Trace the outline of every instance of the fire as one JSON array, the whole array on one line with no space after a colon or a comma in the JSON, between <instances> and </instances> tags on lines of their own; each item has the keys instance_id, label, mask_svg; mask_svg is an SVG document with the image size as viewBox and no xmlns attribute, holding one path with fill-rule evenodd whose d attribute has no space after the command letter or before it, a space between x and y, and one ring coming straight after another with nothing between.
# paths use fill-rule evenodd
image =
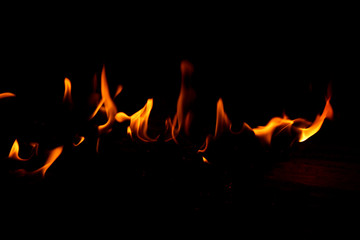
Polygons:
<instances>
[{"instance_id":1,"label":"fire","mask_svg":"<svg viewBox=\"0 0 360 240\"><path fill-rule=\"evenodd\" d=\"M5 98L11 97L15 97L16 95L14 93L8 92L3 92L5 93L0 93L0 99Z\"/></svg>"},{"instance_id":2,"label":"fire","mask_svg":"<svg viewBox=\"0 0 360 240\"><path fill-rule=\"evenodd\" d=\"M63 150L63 146L59 146L49 151L48 154L47 158L44 165L38 169L32 172L32 174L35 174L40 172L44 178L46 172L48 169L60 155L61 154Z\"/></svg>"},{"instance_id":3,"label":"fire","mask_svg":"<svg viewBox=\"0 0 360 240\"><path fill-rule=\"evenodd\" d=\"M269 145L271 144L271 140L274 133L276 130L278 134L279 133L287 129L289 129L294 122L295 121L288 119L285 115L283 118L277 117L272 118L267 124L266 126L259 126L253 129L252 129L254 133L260 140L260 141Z\"/></svg>"},{"instance_id":4,"label":"fire","mask_svg":"<svg viewBox=\"0 0 360 240\"><path fill-rule=\"evenodd\" d=\"M85 139L85 137L83 136L75 136L77 137L76 142L73 142L73 146L76 147L80 145Z\"/></svg>"},{"instance_id":5,"label":"fire","mask_svg":"<svg viewBox=\"0 0 360 240\"><path fill-rule=\"evenodd\" d=\"M326 118L331 119L333 118L333 110L331 105L330 104L330 99L329 97L326 101L326 104L324 109L321 115L317 115L317 116L313 123L307 128L299 128L299 129L301 133L299 138L299 142L302 142L306 140L312 136L319 131L323 123Z\"/></svg>"},{"instance_id":6,"label":"fire","mask_svg":"<svg viewBox=\"0 0 360 240\"><path fill-rule=\"evenodd\" d=\"M106 76L105 70L105 66L103 66L101 76L101 94L106 113L108 119L106 123L102 125L98 126L99 135L100 134L106 133L111 131L111 128L115 120L115 116L117 112L117 108L110 95L110 93Z\"/></svg>"},{"instance_id":7,"label":"fire","mask_svg":"<svg viewBox=\"0 0 360 240\"><path fill-rule=\"evenodd\" d=\"M30 159L24 159L19 157L19 144L17 139L16 138L13 144L8 157L11 159L22 161L26 161Z\"/></svg>"},{"instance_id":8,"label":"fire","mask_svg":"<svg viewBox=\"0 0 360 240\"><path fill-rule=\"evenodd\" d=\"M141 140L145 142L152 142L157 141L158 137L154 138L150 138L147 134L148 128L148 121L153 105L153 99L148 99L147 102L144 107L132 115L130 116L122 112L117 113L115 116L116 121L120 123L126 121L126 120L130 120L130 124L127 129L127 133L132 137L133 137L133 132L137 134L135 135Z\"/></svg>"},{"instance_id":9,"label":"fire","mask_svg":"<svg viewBox=\"0 0 360 240\"><path fill-rule=\"evenodd\" d=\"M23 158L19 157L19 151L20 149L19 144L17 139L16 138L11 148L10 152L8 156L8 158L15 160L24 161L28 161L34 154L36 155L38 154L38 150L39 144L35 142L30 142L29 144L32 148L31 153L29 158Z\"/></svg>"},{"instance_id":10,"label":"fire","mask_svg":"<svg viewBox=\"0 0 360 240\"><path fill-rule=\"evenodd\" d=\"M67 102L71 104L72 103L71 88L71 81L67 78L65 78L64 81L65 90L64 91L63 102Z\"/></svg>"},{"instance_id":11,"label":"fire","mask_svg":"<svg viewBox=\"0 0 360 240\"><path fill-rule=\"evenodd\" d=\"M200 153L204 153L208 147L210 140L214 140L220 136L227 131L233 134L237 134L241 133L241 129L240 132L233 132L231 128L232 124L229 118L224 109L224 106L222 98L219 98L218 103L217 101L216 115L216 119L215 132L213 136L210 133L206 138L204 144L202 145L198 151Z\"/></svg>"},{"instance_id":12,"label":"fire","mask_svg":"<svg viewBox=\"0 0 360 240\"><path fill-rule=\"evenodd\" d=\"M267 124L266 126L260 126L252 129L254 133L260 140L260 141L269 145L271 144L271 140L273 136L282 132L286 130L289 131L294 128L299 134L298 139L299 142L303 142L312 136L319 131L323 123L326 118L331 119L333 118L333 111L332 107L330 103L330 97L327 98L326 103L323 111L321 115L317 115L315 120L312 123L304 119L300 118L292 120L285 115L283 118L277 117L272 118ZM305 128L296 126L294 125L311 125Z\"/></svg>"},{"instance_id":13,"label":"fire","mask_svg":"<svg viewBox=\"0 0 360 240\"><path fill-rule=\"evenodd\" d=\"M194 67L189 61L183 60L180 65L181 75L181 87L180 92L177 103L177 111L172 121L169 117L166 121L166 126L171 129L171 138L167 140L173 139L177 143L179 142L175 139L183 128L186 135L189 135L190 126L192 119L192 115L191 106L194 100L196 95L194 89L192 88L190 83L191 77L194 71Z\"/></svg>"},{"instance_id":14,"label":"fire","mask_svg":"<svg viewBox=\"0 0 360 240\"><path fill-rule=\"evenodd\" d=\"M217 103L216 122L214 138L215 138L220 135L225 131L227 130L231 131L231 125L232 125L227 115L224 110L224 106L222 98L219 98L218 102Z\"/></svg>"},{"instance_id":15,"label":"fire","mask_svg":"<svg viewBox=\"0 0 360 240\"><path fill-rule=\"evenodd\" d=\"M16 173L22 176L36 176L37 174L41 174L42 178L43 176L44 178L47 171L49 168L61 154L63 151L63 147L65 146L60 146L48 151L47 154L45 162L41 167L33 171L28 171L24 169L20 169L16 170Z\"/></svg>"}]
</instances>

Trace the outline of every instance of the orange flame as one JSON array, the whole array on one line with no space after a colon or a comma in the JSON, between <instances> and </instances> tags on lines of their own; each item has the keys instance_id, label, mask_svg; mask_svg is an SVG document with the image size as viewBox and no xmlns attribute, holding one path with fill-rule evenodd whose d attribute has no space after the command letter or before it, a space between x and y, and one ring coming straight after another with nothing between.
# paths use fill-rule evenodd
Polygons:
<instances>
[{"instance_id":1,"label":"orange flame","mask_svg":"<svg viewBox=\"0 0 360 240\"><path fill-rule=\"evenodd\" d=\"M282 118L278 117L274 117L268 122L266 126L259 126L253 129L252 129L254 133L260 140L260 141L269 145L270 145L272 137L276 129L279 132L277 133L281 132L291 126L294 122L293 120L287 119L287 117ZM277 129L280 128L280 130Z\"/></svg>"},{"instance_id":2,"label":"orange flame","mask_svg":"<svg viewBox=\"0 0 360 240\"><path fill-rule=\"evenodd\" d=\"M49 151L47 158L44 165L38 169L32 172L32 174L35 174L40 172L44 178L46 172L48 169L60 155L61 154L63 150L63 146L59 146Z\"/></svg>"},{"instance_id":3,"label":"orange flame","mask_svg":"<svg viewBox=\"0 0 360 240\"><path fill-rule=\"evenodd\" d=\"M116 106L111 97L105 72L105 67L104 65L102 70L101 77L101 91L102 99L105 109L108 120L105 124L98 126L98 128L99 134L106 133L111 131L111 128L115 120L115 116L117 112L117 110Z\"/></svg>"},{"instance_id":4,"label":"orange flame","mask_svg":"<svg viewBox=\"0 0 360 240\"><path fill-rule=\"evenodd\" d=\"M3 92L5 93L0 93L0 99L5 98L11 97L15 97L16 95L12 93L8 92Z\"/></svg>"},{"instance_id":5,"label":"orange flame","mask_svg":"<svg viewBox=\"0 0 360 240\"><path fill-rule=\"evenodd\" d=\"M77 136L77 141L75 142L73 142L73 146L76 147L80 145L85 139L85 137L83 136Z\"/></svg>"},{"instance_id":6,"label":"orange flame","mask_svg":"<svg viewBox=\"0 0 360 240\"><path fill-rule=\"evenodd\" d=\"M283 118L277 117L272 118L266 126L260 126L252 129L254 133L260 140L260 141L269 145L271 144L271 140L273 135L281 132L285 130L289 130L293 127L299 133L298 140L299 142L303 142L312 136L319 131L323 123L326 118L333 119L333 111L332 107L330 103L330 97L326 100L326 104L323 111L321 115L317 115L316 119L311 123L304 119L300 118L292 120L288 119L285 115ZM294 126L294 123L299 123L302 125L311 125L307 128Z\"/></svg>"},{"instance_id":7,"label":"orange flame","mask_svg":"<svg viewBox=\"0 0 360 240\"><path fill-rule=\"evenodd\" d=\"M224 110L224 107L222 98L219 98L219 99L217 103L216 123L215 130L214 138L215 138L220 135L225 131L227 130L227 129L231 131L231 122L228 117Z\"/></svg>"},{"instance_id":8,"label":"orange flame","mask_svg":"<svg viewBox=\"0 0 360 240\"><path fill-rule=\"evenodd\" d=\"M133 132L135 132L137 137L141 140L145 142L153 142L157 140L159 136L155 138L151 138L147 135L148 125L148 121L153 105L153 99L148 99L147 102L144 107L137 112L130 116L122 112L120 112L115 115L115 119L120 123L127 120L130 120L130 125L127 129L127 133L132 137Z\"/></svg>"},{"instance_id":9,"label":"orange flame","mask_svg":"<svg viewBox=\"0 0 360 240\"><path fill-rule=\"evenodd\" d=\"M12 159L22 161L26 161L30 159L24 159L19 157L19 144L17 139L16 138L13 144L8 157Z\"/></svg>"},{"instance_id":10,"label":"orange flame","mask_svg":"<svg viewBox=\"0 0 360 240\"><path fill-rule=\"evenodd\" d=\"M71 81L67 78L65 78L64 81L65 90L64 91L63 102L65 102L72 103L71 88Z\"/></svg>"},{"instance_id":11,"label":"orange flame","mask_svg":"<svg viewBox=\"0 0 360 240\"><path fill-rule=\"evenodd\" d=\"M323 111L321 115L317 115L317 116L313 123L307 128L299 128L299 129L301 133L299 138L299 142L303 142L312 136L319 131L323 123L326 118L333 119L333 110L331 105L330 104L330 98L328 98L326 102L326 104Z\"/></svg>"},{"instance_id":12,"label":"orange flame","mask_svg":"<svg viewBox=\"0 0 360 240\"><path fill-rule=\"evenodd\" d=\"M189 61L183 60L180 65L181 75L181 87L180 92L177 103L177 111L172 121L170 118L166 120L166 126L171 129L171 138L167 140L169 140L172 138L178 144L176 138L182 129L184 129L185 134L189 136L189 131L192 118L191 105L195 98L195 90L191 87L190 82L191 76L194 71L194 67Z\"/></svg>"}]
</instances>

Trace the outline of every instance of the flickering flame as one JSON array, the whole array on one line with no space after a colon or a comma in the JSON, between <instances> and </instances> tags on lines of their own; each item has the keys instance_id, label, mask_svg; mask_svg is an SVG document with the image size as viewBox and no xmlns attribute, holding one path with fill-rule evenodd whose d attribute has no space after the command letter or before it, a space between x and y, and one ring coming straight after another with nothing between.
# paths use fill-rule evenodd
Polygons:
<instances>
[{"instance_id":1,"label":"flickering flame","mask_svg":"<svg viewBox=\"0 0 360 240\"><path fill-rule=\"evenodd\" d=\"M16 95L10 92L3 92L5 93L0 93L0 99L5 98L11 97L15 97Z\"/></svg>"},{"instance_id":2,"label":"flickering flame","mask_svg":"<svg viewBox=\"0 0 360 240\"><path fill-rule=\"evenodd\" d=\"M219 98L218 102L217 103L216 123L215 130L214 138L215 138L223 133L223 132L228 130L231 131L231 123L227 115L224 110L224 107L222 98Z\"/></svg>"},{"instance_id":3,"label":"flickering flame","mask_svg":"<svg viewBox=\"0 0 360 240\"><path fill-rule=\"evenodd\" d=\"M202 155L202 159L204 163L210 164L207 159L203 156Z\"/></svg>"},{"instance_id":4,"label":"flickering flame","mask_svg":"<svg viewBox=\"0 0 360 240\"><path fill-rule=\"evenodd\" d=\"M299 129L301 132L299 139L299 142L303 142L312 136L319 131L323 123L326 118L331 119L333 118L333 110L331 105L330 104L330 99L329 97L326 101L326 104L323 111L321 115L317 115L317 116L313 123L307 128L299 128Z\"/></svg>"},{"instance_id":5,"label":"flickering flame","mask_svg":"<svg viewBox=\"0 0 360 240\"><path fill-rule=\"evenodd\" d=\"M292 127L294 129L299 133L298 140L299 142L303 142L312 136L319 131L323 123L326 118L331 119L333 118L333 111L332 107L330 103L330 97L327 98L326 103L323 111L321 115L317 115L315 120L312 123L304 119L300 118L292 120L288 119L286 115L283 118L277 117L272 118L267 124L266 126L260 126L252 129L254 133L260 140L260 141L269 145L271 144L271 140L274 135L286 130L290 131ZM294 123L297 123L301 125L311 125L307 128L294 126Z\"/></svg>"},{"instance_id":6,"label":"flickering flame","mask_svg":"<svg viewBox=\"0 0 360 240\"><path fill-rule=\"evenodd\" d=\"M75 142L73 142L73 146L75 147L80 145L85 139L85 137L83 136L77 136L77 141Z\"/></svg>"},{"instance_id":7,"label":"flickering flame","mask_svg":"<svg viewBox=\"0 0 360 240\"><path fill-rule=\"evenodd\" d=\"M177 103L177 111L173 119L174 120L168 119L166 121L167 128L171 128L171 138L167 140L169 140L172 138L178 144L176 138L182 129L183 129L186 135L189 135L189 131L192 118L192 113L191 108L192 104L195 99L195 92L190 83L191 76L194 71L194 67L189 61L183 60L180 65L181 73L181 87L180 92Z\"/></svg>"},{"instance_id":8,"label":"flickering flame","mask_svg":"<svg viewBox=\"0 0 360 240\"><path fill-rule=\"evenodd\" d=\"M269 145L271 144L271 139L276 129L277 133L281 132L286 129L290 129L289 128L294 122L295 121L289 119L286 117L281 118L279 117L274 117L268 122L266 126L259 126L253 129L252 129L254 133L260 140L260 141Z\"/></svg>"},{"instance_id":9,"label":"flickering flame","mask_svg":"<svg viewBox=\"0 0 360 240\"><path fill-rule=\"evenodd\" d=\"M38 169L31 173L34 174L38 173L40 172L44 178L46 172L48 169L60 155L61 154L63 150L63 146L59 146L49 151L47 158L44 165Z\"/></svg>"},{"instance_id":10,"label":"flickering flame","mask_svg":"<svg viewBox=\"0 0 360 240\"><path fill-rule=\"evenodd\" d=\"M8 157L11 159L22 161L26 161L29 159L24 159L19 157L19 144L17 139L16 138L13 144Z\"/></svg>"},{"instance_id":11,"label":"flickering flame","mask_svg":"<svg viewBox=\"0 0 360 240\"><path fill-rule=\"evenodd\" d=\"M158 137L154 138L150 138L147 134L148 128L148 121L153 105L153 99L148 99L147 102L144 107L132 115L130 116L122 112L120 112L115 115L115 119L119 122L123 122L127 120L130 120L130 124L127 129L127 133L132 137L134 132L139 139L145 142L152 142L157 141Z\"/></svg>"},{"instance_id":12,"label":"flickering flame","mask_svg":"<svg viewBox=\"0 0 360 240\"><path fill-rule=\"evenodd\" d=\"M67 78L65 78L64 81L65 90L64 91L63 102L65 102L72 103L71 88L71 81Z\"/></svg>"},{"instance_id":13,"label":"flickering flame","mask_svg":"<svg viewBox=\"0 0 360 240\"><path fill-rule=\"evenodd\" d=\"M117 112L117 108L110 95L110 93L106 76L105 70L105 66L104 65L102 70L101 77L101 94L103 101L106 113L108 119L106 123L102 125L98 126L98 128L99 134L106 133L111 131L111 128L115 120L115 116Z\"/></svg>"}]
</instances>

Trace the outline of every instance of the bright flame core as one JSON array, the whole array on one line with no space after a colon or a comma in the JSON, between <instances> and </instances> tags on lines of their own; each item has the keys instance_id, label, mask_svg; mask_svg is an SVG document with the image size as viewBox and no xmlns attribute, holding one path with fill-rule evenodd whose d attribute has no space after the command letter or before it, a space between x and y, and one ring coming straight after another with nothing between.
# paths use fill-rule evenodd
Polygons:
<instances>
[{"instance_id":1,"label":"bright flame core","mask_svg":"<svg viewBox=\"0 0 360 240\"><path fill-rule=\"evenodd\" d=\"M313 123L307 128L299 128L299 129L301 133L299 138L299 142L303 142L312 136L319 131L323 123L326 118L331 119L333 119L333 110L331 105L330 104L330 99L329 97L326 101L326 104L323 111L321 115L317 115L317 116Z\"/></svg>"},{"instance_id":2,"label":"bright flame core","mask_svg":"<svg viewBox=\"0 0 360 240\"><path fill-rule=\"evenodd\" d=\"M27 161L29 159L24 159L19 157L19 144L17 139L16 138L13 144L8 157L15 160L23 161Z\"/></svg>"},{"instance_id":3,"label":"bright flame core","mask_svg":"<svg viewBox=\"0 0 360 240\"><path fill-rule=\"evenodd\" d=\"M110 95L110 93L106 76L105 70L105 66L104 65L102 70L101 77L101 91L102 101L103 101L106 113L108 119L106 123L102 125L98 126L99 135L100 134L107 133L111 131L111 128L115 120L115 116L117 112L117 108Z\"/></svg>"},{"instance_id":4,"label":"bright flame core","mask_svg":"<svg viewBox=\"0 0 360 240\"><path fill-rule=\"evenodd\" d=\"M67 78L65 78L64 81L65 90L64 91L63 102L65 102L72 103L71 88L71 81Z\"/></svg>"}]
</instances>

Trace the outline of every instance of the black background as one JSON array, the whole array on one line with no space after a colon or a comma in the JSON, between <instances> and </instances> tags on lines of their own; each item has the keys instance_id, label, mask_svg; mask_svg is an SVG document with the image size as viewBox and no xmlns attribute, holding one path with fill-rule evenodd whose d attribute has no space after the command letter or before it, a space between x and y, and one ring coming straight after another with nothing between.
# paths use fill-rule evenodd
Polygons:
<instances>
[{"instance_id":1,"label":"black background","mask_svg":"<svg viewBox=\"0 0 360 240\"><path fill-rule=\"evenodd\" d=\"M198 112L197 118L204 121L207 128L203 131L212 133L215 121L216 101L222 96L226 111L235 126L245 121L251 126L265 125L270 118L285 113L291 118L303 117L311 121L324 107L328 85L331 84L332 100L335 116L333 121L326 121L322 129L316 136L315 142L354 149L357 145L357 110L358 54L355 22L352 14L336 6L330 10L327 6L243 6L203 6L199 8L185 3L177 3L166 8L141 6L133 7L123 6L113 7L104 5L87 7L64 6L48 7L47 11L31 11L25 8L2 21L1 66L0 92L14 92L17 96L15 110L8 107L9 100L1 113L3 134L2 141L7 147L1 150L2 157L6 157L14 138L33 134L37 136L45 133L27 129L35 122L52 121L58 114L64 91L63 79L67 76L72 82L73 101L79 112L79 123L87 117L87 99L92 90L91 86L93 75L101 73L101 68L105 64L110 89L113 93L119 83L125 88L116 101L118 110L131 114L143 106L148 98L154 98L152 117L162 119L175 114L180 84L180 62L186 59L194 64L193 86L197 93L196 108ZM61 132L67 126L57 127L64 122L60 119L51 124L51 130L57 129ZM31 191L25 185L23 190L27 193ZM41 192L45 185L35 189ZM13 116L8 117L6 112L11 112ZM101 180L100 184L106 184L106 180ZM85 196L92 196L87 190ZM96 177L92 177L90 181L96 181ZM108 193L107 197L116 196ZM255 227L261 227L256 222Z\"/></svg>"}]
</instances>

